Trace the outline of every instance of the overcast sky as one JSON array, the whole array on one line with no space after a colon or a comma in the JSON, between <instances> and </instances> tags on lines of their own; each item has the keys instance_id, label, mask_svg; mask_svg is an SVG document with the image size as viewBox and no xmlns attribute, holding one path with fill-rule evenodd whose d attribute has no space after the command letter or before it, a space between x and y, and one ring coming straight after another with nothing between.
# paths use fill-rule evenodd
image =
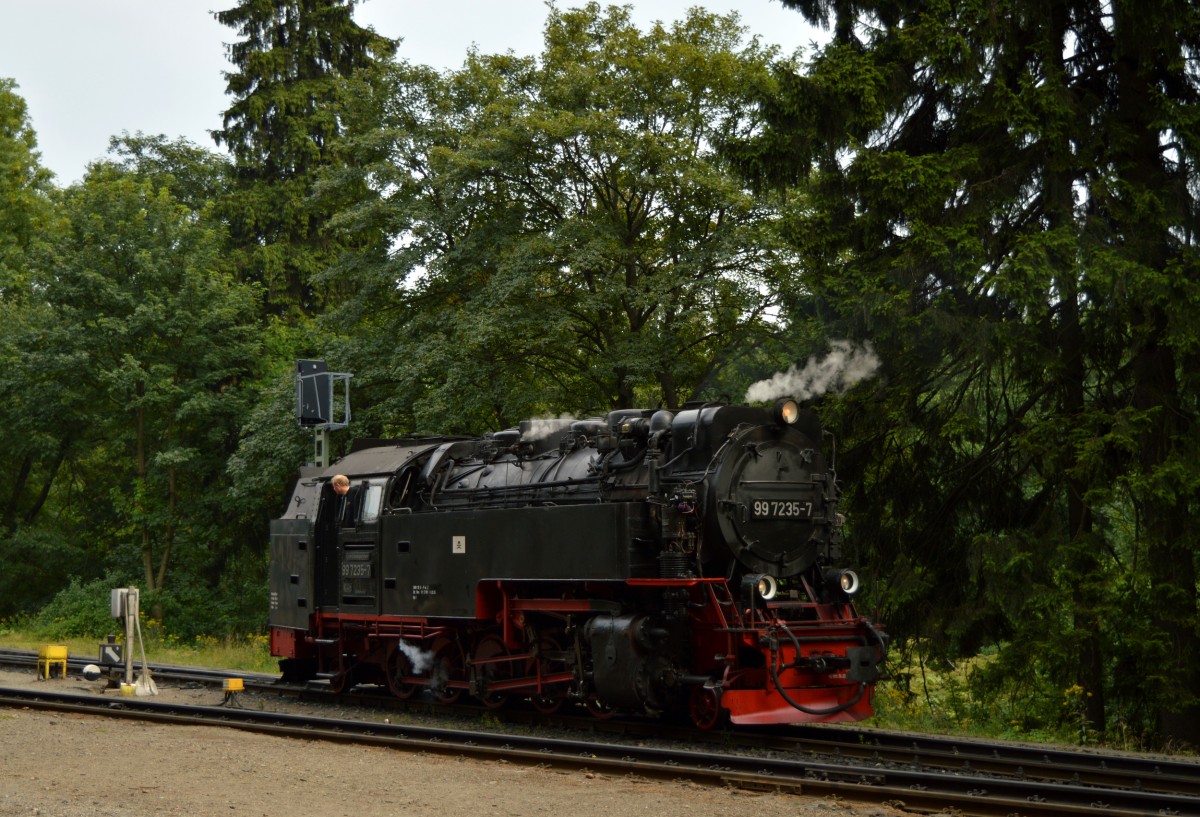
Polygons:
<instances>
[{"instance_id":1,"label":"overcast sky","mask_svg":"<svg viewBox=\"0 0 1200 817\"><path fill-rule=\"evenodd\" d=\"M235 31L218 23L210 12L234 6L234 0L0 0L0 76L15 79L36 132L43 165L55 173L59 186L80 180L88 162L105 156L109 138L124 131L186 138L206 148L216 149L207 132L220 126L221 114L228 104L222 72L229 69L223 45L235 41ZM399 57L441 69L459 68L472 44L484 53L539 54L547 7L543 0L370 0L357 7L356 19L387 37L402 38ZM718 14L737 10L750 32L788 52L807 47L818 33L807 27L799 13L784 9L778 0L640 0L632 3L634 21L644 29L656 19L668 23L684 18L687 9L698 4ZM558 8L580 7L584 1L559 0Z\"/></svg>"}]
</instances>

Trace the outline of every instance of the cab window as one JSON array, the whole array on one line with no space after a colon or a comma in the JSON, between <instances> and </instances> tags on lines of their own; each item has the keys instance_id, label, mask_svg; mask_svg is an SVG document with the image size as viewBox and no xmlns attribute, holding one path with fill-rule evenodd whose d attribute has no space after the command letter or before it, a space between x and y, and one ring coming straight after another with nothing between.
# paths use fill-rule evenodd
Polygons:
<instances>
[{"instance_id":1,"label":"cab window","mask_svg":"<svg viewBox=\"0 0 1200 817\"><path fill-rule=\"evenodd\" d=\"M360 524L374 524L378 519L380 512L386 479L375 479L367 482L362 499Z\"/></svg>"}]
</instances>

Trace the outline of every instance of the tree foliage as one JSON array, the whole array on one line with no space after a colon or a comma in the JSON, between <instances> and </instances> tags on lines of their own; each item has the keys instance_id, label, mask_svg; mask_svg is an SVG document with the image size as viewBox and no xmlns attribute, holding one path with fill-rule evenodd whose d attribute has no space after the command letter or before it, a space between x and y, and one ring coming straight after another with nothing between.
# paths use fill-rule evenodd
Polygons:
<instances>
[{"instance_id":1,"label":"tree foliage","mask_svg":"<svg viewBox=\"0 0 1200 817\"><path fill-rule=\"evenodd\" d=\"M0 459L5 469L4 489L0 493L0 608L0 615L43 601L56 591L61 577L39 569L43 557L70 569L86 569L89 560L84 550L70 540L71 519L61 519L58 531L34 530L49 501L68 446L65 441L78 425L69 409L71 391L60 378L54 351L40 346L44 326L49 317L46 307L34 297L30 284L38 256L55 228L51 175L40 163L36 135L14 81L0 78L0 389L5 395L4 434L0 436Z\"/></svg>"},{"instance_id":2,"label":"tree foliage","mask_svg":"<svg viewBox=\"0 0 1200 817\"><path fill-rule=\"evenodd\" d=\"M935 661L986 655L973 679L977 689L1021 704L1027 717L1054 718L1065 694L1091 729L1124 728L1200 743L1200 614L1197 607L1197 328L1196 187L1199 14L1190 4L913 2L784 0L832 34L808 66L747 40L736 19L694 10L682 22L638 31L627 8L550 9L540 56L469 54L462 68L444 73L392 61L395 43L353 23L354 0L245 0L216 16L241 38L229 48L231 105L216 136L231 161L179 140L125 134L79 184L58 191L38 159L35 134L13 81L0 79L0 389L6 396L0 535L0 616L36 607L66 585L59 602L82 618L104 612L95 595L114 582L143 583L163 611L195 632L201 605L225 628L260 619L264 531L309 443L291 417L293 359L315 355L354 375L355 434L482 432L534 415L740 396L745 385L841 337L872 341L883 359L882 377L818 408L837 435L856 564L901 650L919 641Z\"/></svg>"},{"instance_id":3,"label":"tree foliage","mask_svg":"<svg viewBox=\"0 0 1200 817\"><path fill-rule=\"evenodd\" d=\"M215 14L220 22L235 29L242 39L228 47L228 57L237 70L227 74L228 93L234 97L221 129L212 133L218 144L228 148L234 160L234 182L223 204L244 279L261 284L265 290L264 311L294 322L322 311L331 293L318 279L346 245L370 244L369 236L334 236L324 224L338 202L311 202L311 187L320 169L339 163L338 145L344 134L343 113L347 100L343 79L369 71L395 51L396 43L356 24L352 16L355 0L244 0L233 8Z\"/></svg>"},{"instance_id":4,"label":"tree foliage","mask_svg":"<svg viewBox=\"0 0 1200 817\"><path fill-rule=\"evenodd\" d=\"M43 310L43 320L17 341L25 357L37 358L41 376L32 381L41 410L34 412L38 431L70 477L53 481L57 504L88 523L93 547L115 553L123 548L140 556L143 586L149 593L165 587L177 547L213 552L221 503L220 475L245 407L239 398L241 381L252 372L257 342L252 328L256 309L254 293L221 270L222 230L206 214L181 204L171 192L175 177L160 165L141 169L133 158L129 167L103 161L92 166L83 180L59 195L60 230L36 269L31 294ZM179 145L176 155L190 155ZM194 163L183 169L199 173Z\"/></svg>"},{"instance_id":5,"label":"tree foliage","mask_svg":"<svg viewBox=\"0 0 1200 817\"><path fill-rule=\"evenodd\" d=\"M343 224L386 230L394 251L360 256L346 272L358 293L340 321L374 342L359 349L355 367L395 392L383 405L411 429L495 428L537 411L598 410L636 403L674 407L720 385L721 369L769 337L768 311L776 307L794 261L774 230L782 199L751 194L718 153L718 146L757 127L751 91L770 81L771 51L749 42L735 20L694 10L682 23L641 32L630 21L628 9L592 4L576 11L551 11L540 59L471 54L462 69L445 74L401 64L389 76L390 87L374 95L364 93L354 182L366 182L375 194L344 215Z\"/></svg>"},{"instance_id":6,"label":"tree foliage","mask_svg":"<svg viewBox=\"0 0 1200 817\"><path fill-rule=\"evenodd\" d=\"M813 179L813 209L791 224L793 239L810 267L812 287L851 332L886 350L887 386L845 411L852 437L842 468L863 476L852 489L859 538L887 580L885 603L897 631L943 636L946 647L968 655L984 643L1007 642L1029 662L1050 664L1054 683L1084 687L1092 726L1104 728L1106 695L1129 696L1125 673L1148 679L1159 724L1137 723L1195 741L1200 735L1195 532L1187 521L1196 510L1195 425L1196 277L1196 50L1200 19L1186 3L1142 7L1084 2L886 4L787 1L834 33L805 76L789 73L763 102L772 126L763 138L740 146L739 160L756 179ZM1153 634L1156 649L1130 648L1130 628ZM1148 592L1157 601L1149 609L1137 603ZM1132 712L1127 696L1114 709Z\"/></svg>"},{"instance_id":7,"label":"tree foliage","mask_svg":"<svg viewBox=\"0 0 1200 817\"><path fill-rule=\"evenodd\" d=\"M31 245L36 242L40 231L46 229L50 211L48 198L51 174L39 164L36 135L30 124L24 100L16 92L16 83L0 77L0 292L7 298L16 297L26 270L26 255Z\"/></svg>"}]
</instances>

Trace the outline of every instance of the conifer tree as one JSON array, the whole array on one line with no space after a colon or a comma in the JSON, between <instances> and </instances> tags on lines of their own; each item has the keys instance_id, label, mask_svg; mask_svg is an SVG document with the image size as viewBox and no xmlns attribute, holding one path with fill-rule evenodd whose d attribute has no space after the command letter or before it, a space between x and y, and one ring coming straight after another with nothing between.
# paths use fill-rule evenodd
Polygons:
<instances>
[{"instance_id":1,"label":"conifer tree","mask_svg":"<svg viewBox=\"0 0 1200 817\"><path fill-rule=\"evenodd\" d=\"M916 626L959 639L959 649L1011 640L1017 646L998 664L1026 683L1039 673L1084 690L1087 726L1104 729L1111 695L1125 715L1170 738L1200 741L1200 634L1197 630L1196 438L1197 276L1196 234L1199 84L1194 67L1200 43L1200 16L1192 3L1017 2L1003 7L981 2L898 3L784 0L834 34L806 74L783 77L784 92L764 102L772 127L740 154L750 172L783 181L809 175L816 181L811 210L792 227L810 269L809 283L846 324L886 349L889 388L862 411L841 472L851 474L857 450L865 476L855 500L872 506L858 529L895 579L893 632Z\"/></svg>"},{"instance_id":2,"label":"conifer tree","mask_svg":"<svg viewBox=\"0 0 1200 817\"><path fill-rule=\"evenodd\" d=\"M334 236L327 228L327 217L338 205L328 200L317 203L312 199L313 185L321 170L338 162L338 143L344 136L345 79L370 72L394 53L397 43L353 22L354 0L243 0L235 8L215 13L220 22L235 29L242 39L228 47L229 58L236 70L227 74L227 91L234 99L213 139L229 149L235 164L233 191L224 205L235 245L239 248L243 276L265 288L264 312L292 321L321 312L331 294L319 279L349 242L369 242L367 237Z\"/></svg>"}]
</instances>

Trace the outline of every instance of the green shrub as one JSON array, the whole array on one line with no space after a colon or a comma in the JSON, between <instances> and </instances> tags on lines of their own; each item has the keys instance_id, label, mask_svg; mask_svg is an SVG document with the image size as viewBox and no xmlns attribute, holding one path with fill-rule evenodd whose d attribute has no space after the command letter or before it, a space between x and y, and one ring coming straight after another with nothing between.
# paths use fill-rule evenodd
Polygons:
<instances>
[{"instance_id":1,"label":"green shrub","mask_svg":"<svg viewBox=\"0 0 1200 817\"><path fill-rule=\"evenodd\" d=\"M100 571L95 556L73 544L71 538L59 532L18 528L10 537L0 539L0 602L0 618L33 612L46 605L72 576L93 576Z\"/></svg>"},{"instance_id":2,"label":"green shrub","mask_svg":"<svg viewBox=\"0 0 1200 817\"><path fill-rule=\"evenodd\" d=\"M37 613L31 621L32 629L41 636L53 639L78 638L98 638L117 631L119 625L111 615L111 590L122 585L110 575L84 583L79 577L72 577L67 587L59 591L50 602Z\"/></svg>"}]
</instances>

